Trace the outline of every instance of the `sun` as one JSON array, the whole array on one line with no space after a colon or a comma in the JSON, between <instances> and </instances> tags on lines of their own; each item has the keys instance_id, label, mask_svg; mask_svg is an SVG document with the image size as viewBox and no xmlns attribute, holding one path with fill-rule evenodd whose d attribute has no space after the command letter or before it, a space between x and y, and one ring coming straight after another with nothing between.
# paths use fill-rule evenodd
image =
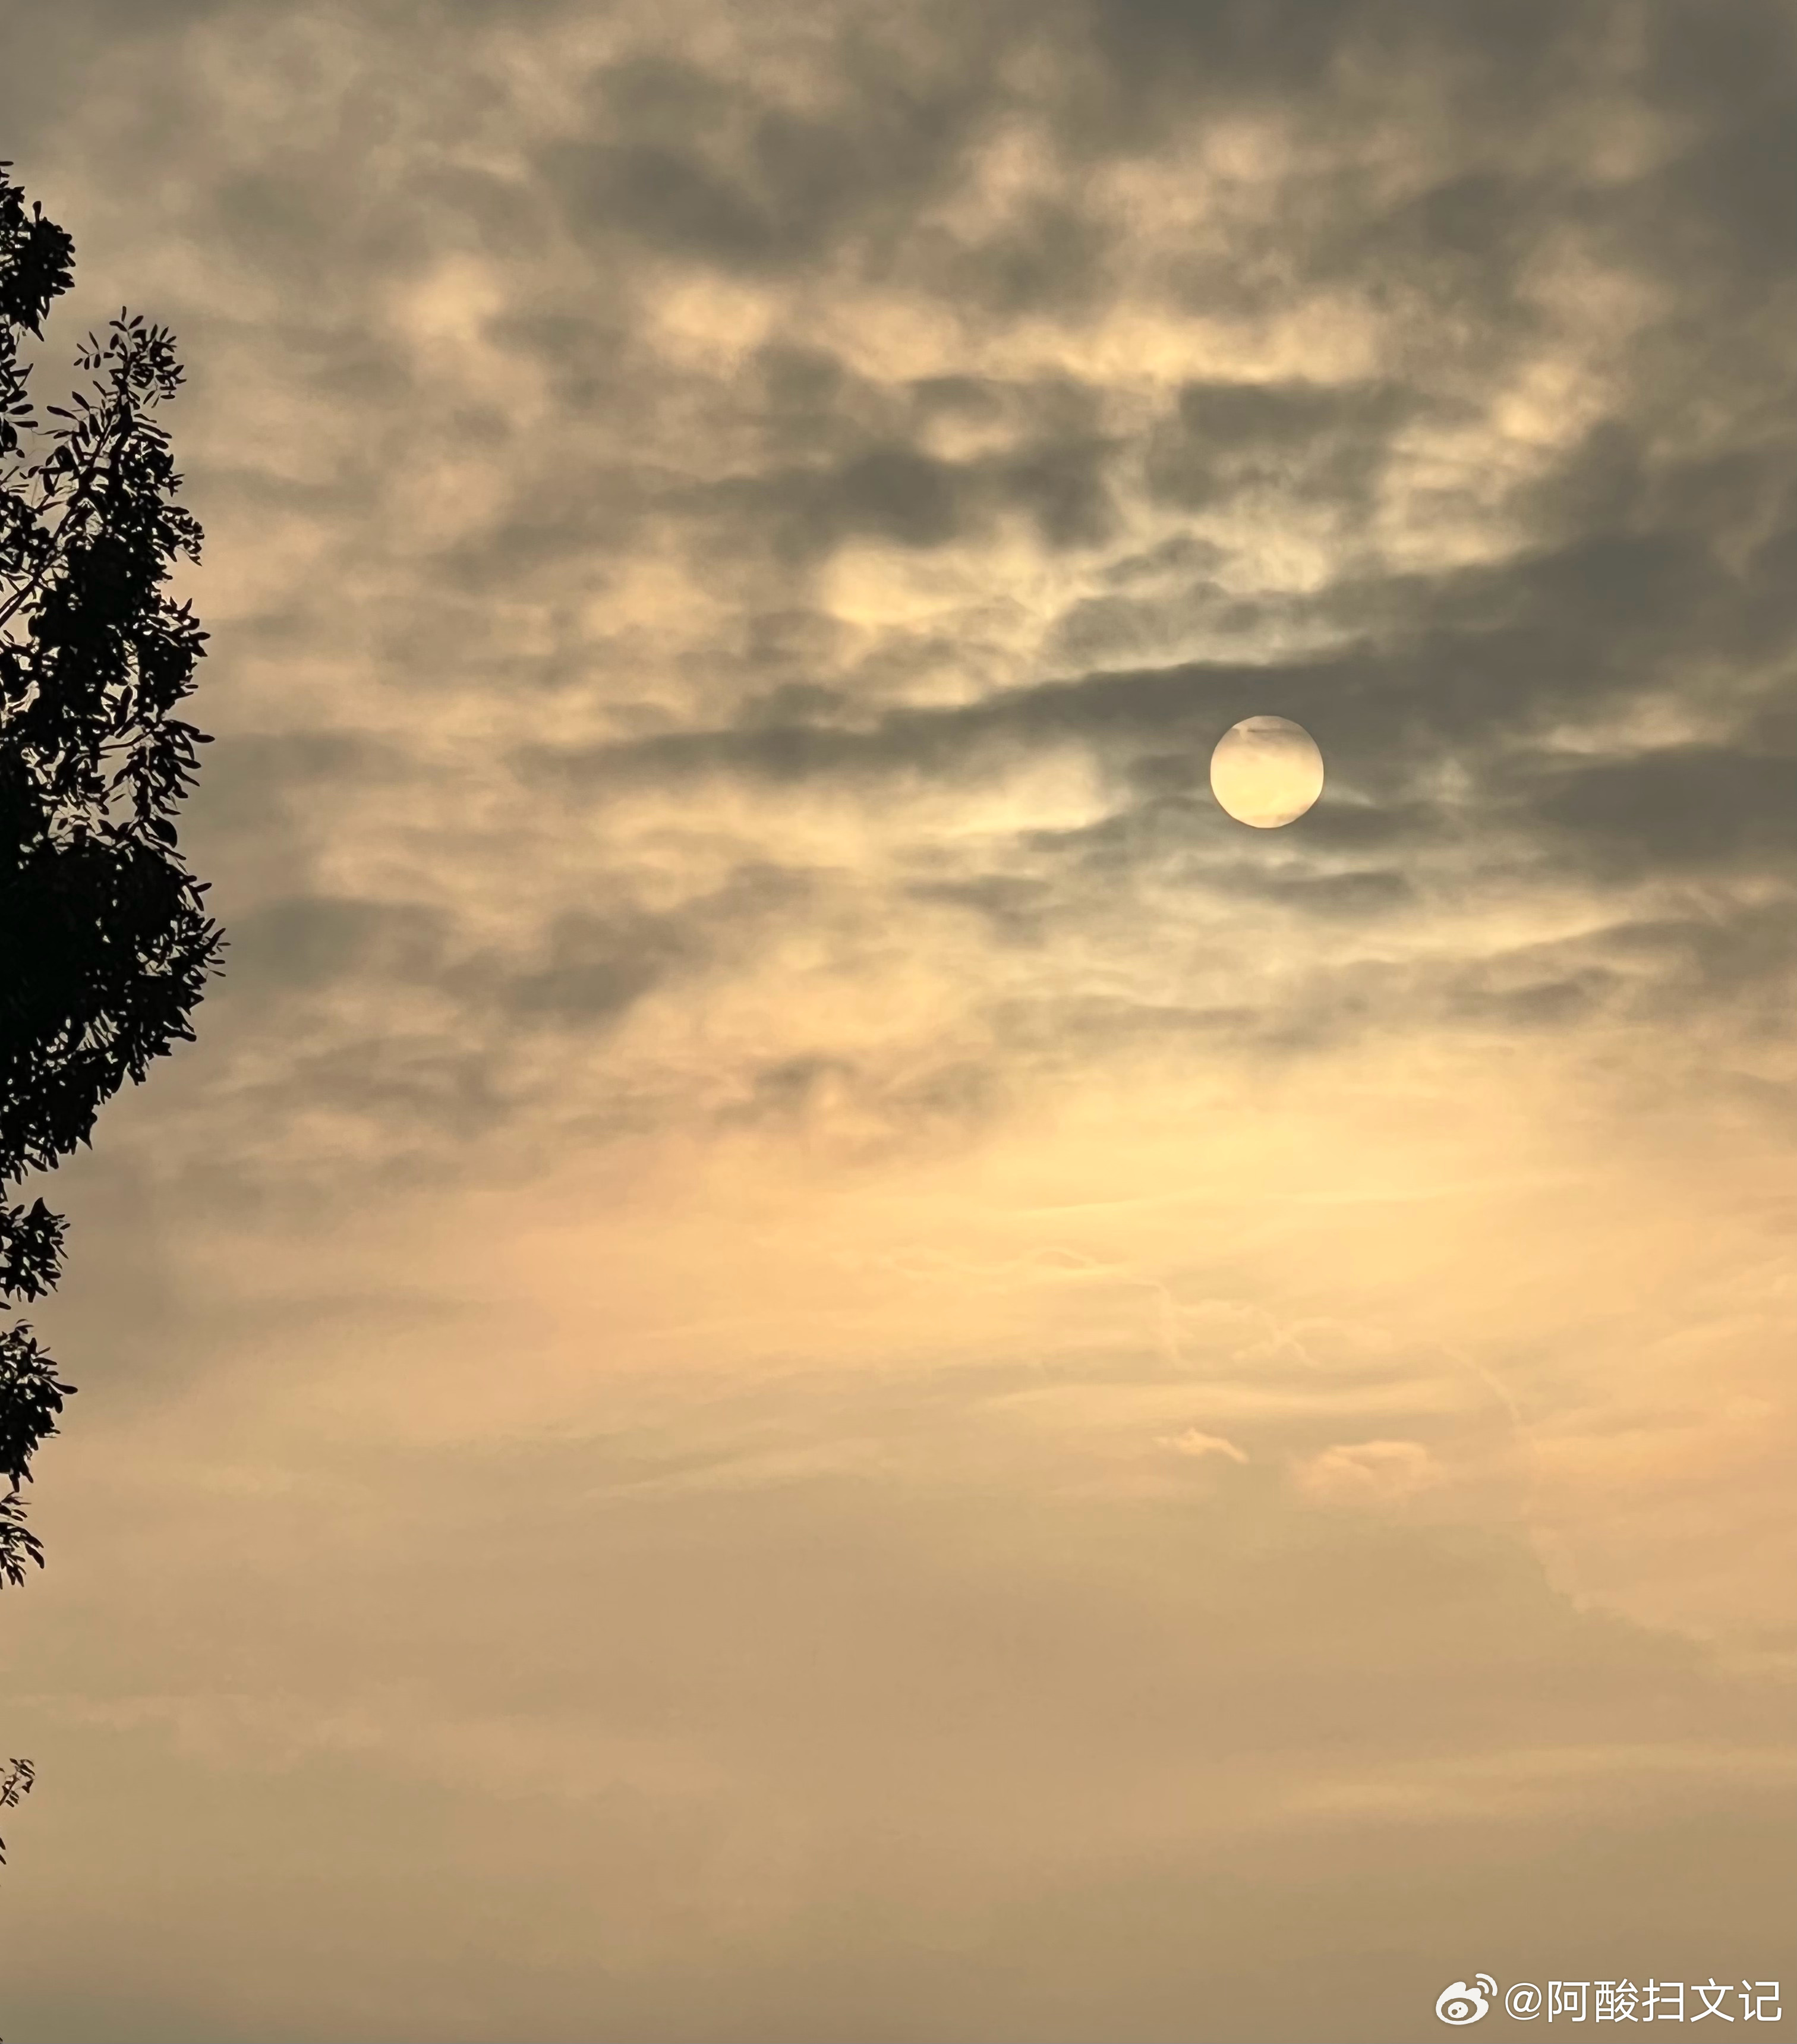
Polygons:
<instances>
[{"instance_id":1,"label":"sun","mask_svg":"<svg viewBox=\"0 0 1797 2044\"><path fill-rule=\"evenodd\" d=\"M1279 828L1296 820L1313 806L1323 791L1326 774L1320 751L1307 732L1294 722L1277 716L1262 714L1238 721L1219 740L1211 759L1211 788L1219 805L1235 820L1257 828Z\"/></svg>"}]
</instances>

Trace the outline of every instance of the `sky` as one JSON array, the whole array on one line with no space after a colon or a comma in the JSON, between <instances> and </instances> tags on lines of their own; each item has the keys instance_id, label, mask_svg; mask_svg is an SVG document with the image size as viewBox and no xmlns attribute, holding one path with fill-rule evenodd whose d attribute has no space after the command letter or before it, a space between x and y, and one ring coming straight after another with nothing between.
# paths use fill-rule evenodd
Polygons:
<instances>
[{"instance_id":1,"label":"sky","mask_svg":"<svg viewBox=\"0 0 1797 2044\"><path fill-rule=\"evenodd\" d=\"M32 1500L49 1568L0 1598L0 1749L36 1762L0 1875L0 2025L24 2044L639 2040L1407 2044L1453 1981L1797 1981L1797 17L1773 0L678 0L316 6L281 0L71 0L8 12L0 156L75 240L77 282L31 352L40 406L120 305L175 328L189 382L165 417L206 549L176 580L211 635L195 714L213 734L182 840L231 946L196 1028L41 1192L71 1217L68 1274L33 1319L79 1387ZM1327 764L1321 800L1283 828L1238 823L1209 791L1211 749L1249 716L1301 724Z\"/></svg>"}]
</instances>

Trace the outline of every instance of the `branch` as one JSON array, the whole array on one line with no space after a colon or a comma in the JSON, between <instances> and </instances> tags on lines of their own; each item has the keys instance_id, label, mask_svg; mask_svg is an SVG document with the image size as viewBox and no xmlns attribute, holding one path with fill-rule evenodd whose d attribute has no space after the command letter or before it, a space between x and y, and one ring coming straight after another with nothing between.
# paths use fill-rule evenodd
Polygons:
<instances>
[{"instance_id":1,"label":"branch","mask_svg":"<svg viewBox=\"0 0 1797 2044\"><path fill-rule=\"evenodd\" d=\"M0 628L9 623L23 604L36 591L45 574L62 554L64 536L75 515L86 501L98 502L90 489L109 439L121 425L128 428L133 421L128 405L105 424L79 484L55 532L49 536L49 549L27 582L0 609Z\"/></svg>"}]
</instances>

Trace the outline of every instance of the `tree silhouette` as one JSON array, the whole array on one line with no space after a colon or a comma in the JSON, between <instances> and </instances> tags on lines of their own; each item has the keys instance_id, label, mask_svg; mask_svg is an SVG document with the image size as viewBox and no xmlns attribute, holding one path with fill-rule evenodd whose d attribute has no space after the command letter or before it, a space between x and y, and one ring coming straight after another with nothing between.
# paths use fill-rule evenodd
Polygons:
<instances>
[{"instance_id":1,"label":"tree silhouette","mask_svg":"<svg viewBox=\"0 0 1797 2044\"><path fill-rule=\"evenodd\" d=\"M71 1390L16 1310L54 1288L62 1272L64 1223L40 1200L13 1206L6 1197L28 1171L51 1170L90 1138L99 1107L191 1031L188 1023L223 944L179 852L171 814L188 790L204 735L171 713L191 692L205 633L162 592L177 553L198 561L202 528L174 500L182 486L154 410L183 380L168 332L121 312L103 344L90 333L77 366L94 377L90 390L48 412L62 424L40 431L17 354L22 332L40 340L45 311L72 284L72 239L23 197L0 160L0 1577L17 1587L43 1548L25 1524L20 1489Z\"/></svg>"},{"instance_id":2,"label":"tree silhouette","mask_svg":"<svg viewBox=\"0 0 1797 2044\"><path fill-rule=\"evenodd\" d=\"M33 1785L34 1771L31 1761L15 1758L7 1761L6 1773L0 1779L0 1810L17 1807ZM4 1864L3 1842L0 1842L0 1865Z\"/></svg>"}]
</instances>

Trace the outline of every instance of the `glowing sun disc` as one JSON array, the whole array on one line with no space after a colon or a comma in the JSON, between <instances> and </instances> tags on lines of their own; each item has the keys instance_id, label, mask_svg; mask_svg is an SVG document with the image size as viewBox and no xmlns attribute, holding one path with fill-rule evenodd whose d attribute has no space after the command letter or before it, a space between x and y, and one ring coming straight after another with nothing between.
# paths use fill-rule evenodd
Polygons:
<instances>
[{"instance_id":1,"label":"glowing sun disc","mask_svg":"<svg viewBox=\"0 0 1797 2044\"><path fill-rule=\"evenodd\" d=\"M1219 805L1235 820L1259 829L1285 826L1311 809L1320 795L1326 779L1322 755L1312 738L1300 725L1277 716L1254 716L1235 724L1219 742L1211 759L1211 788Z\"/></svg>"}]
</instances>

